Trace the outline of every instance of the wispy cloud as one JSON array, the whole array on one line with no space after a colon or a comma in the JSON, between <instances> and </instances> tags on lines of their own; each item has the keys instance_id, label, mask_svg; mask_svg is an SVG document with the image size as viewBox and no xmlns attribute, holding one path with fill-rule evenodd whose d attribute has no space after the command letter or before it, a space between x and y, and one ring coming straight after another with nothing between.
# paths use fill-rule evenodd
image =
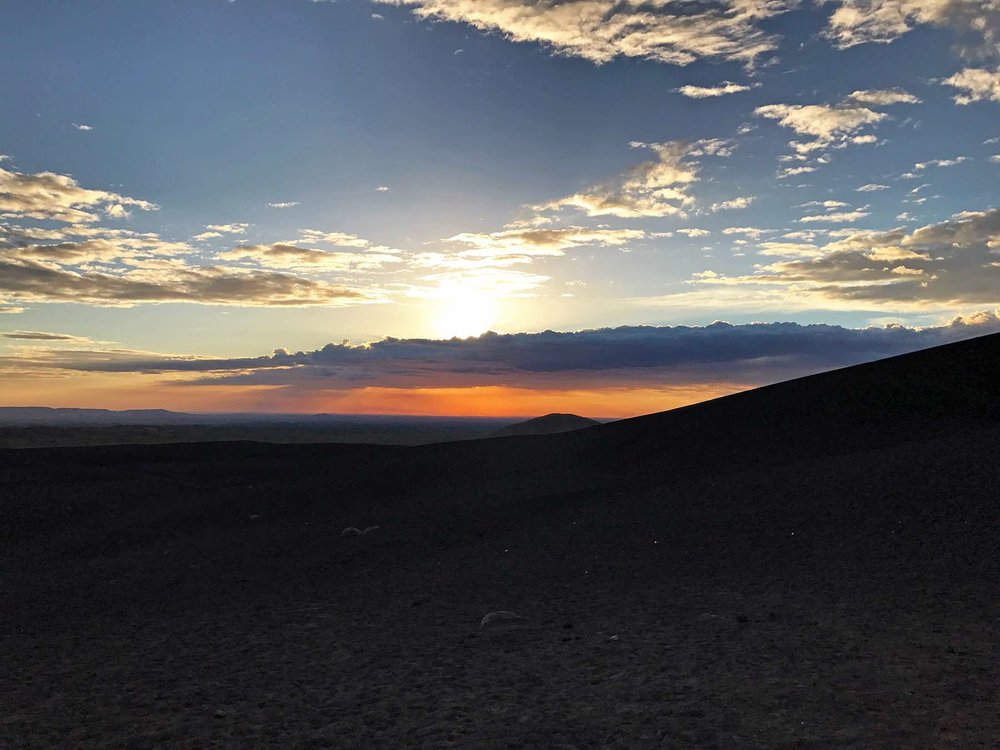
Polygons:
<instances>
[{"instance_id":1,"label":"wispy cloud","mask_svg":"<svg viewBox=\"0 0 1000 750\"><path fill-rule=\"evenodd\" d=\"M841 148L852 143L869 143L875 141L859 134L861 130L885 120L888 115L849 102L836 105L820 104L772 104L755 108L755 115L777 121L779 125L790 129L800 136L808 136L813 140L793 142L789 145L798 153L803 154L826 148Z\"/></svg>"},{"instance_id":2,"label":"wispy cloud","mask_svg":"<svg viewBox=\"0 0 1000 750\"><path fill-rule=\"evenodd\" d=\"M785 299L799 298L815 305L880 308L899 310L952 309L958 306L1000 303L1000 263L997 253L1000 248L1000 209L962 212L946 221L912 230L899 229L883 232L851 230L821 248L819 256L812 259L776 263L760 267L751 275L732 277L714 272L699 275L693 282L700 285L749 287L754 285L777 288Z\"/></svg>"},{"instance_id":3,"label":"wispy cloud","mask_svg":"<svg viewBox=\"0 0 1000 750\"><path fill-rule=\"evenodd\" d=\"M702 58L735 61L748 66L777 48L778 38L760 29L759 22L793 9L795 3L778 0L763 3L738 0L720 0L716 3L687 7L681 12L670 3L659 0L647 3L625 2L618 0L588 0L582 3L527 0L375 0L384 4L408 7L419 17L465 23L483 31L498 32L516 42L535 42L546 46L558 54L579 57L598 64L609 62L617 57L641 58L684 66Z\"/></svg>"},{"instance_id":4,"label":"wispy cloud","mask_svg":"<svg viewBox=\"0 0 1000 750\"><path fill-rule=\"evenodd\" d=\"M121 218L126 216L128 207L150 212L158 210L158 206L148 201L133 198L109 191L84 189L71 176L49 172L28 174L0 168L0 218L26 218L74 223L88 223L97 221L102 214L112 218Z\"/></svg>"},{"instance_id":5,"label":"wispy cloud","mask_svg":"<svg viewBox=\"0 0 1000 750\"><path fill-rule=\"evenodd\" d=\"M724 81L719 84L714 86L707 86L685 85L674 90L689 98L711 98L743 92L751 90L750 86L727 81Z\"/></svg>"},{"instance_id":6,"label":"wispy cloud","mask_svg":"<svg viewBox=\"0 0 1000 750\"><path fill-rule=\"evenodd\" d=\"M960 105L966 105L980 101L1000 101L1000 70L990 70L978 68L967 68L943 80L944 84L962 91L953 97L955 102Z\"/></svg>"},{"instance_id":7,"label":"wispy cloud","mask_svg":"<svg viewBox=\"0 0 1000 750\"><path fill-rule=\"evenodd\" d=\"M698 180L699 158L706 156L729 156L732 151L731 143L720 138L691 143L678 141L661 143L632 142L631 147L652 151L656 158L635 165L608 182L593 186L582 192L536 206L534 210L542 212L567 208L576 209L590 216L614 216L626 218L645 217L684 216L687 208L695 202L688 188Z\"/></svg>"},{"instance_id":8,"label":"wispy cloud","mask_svg":"<svg viewBox=\"0 0 1000 750\"><path fill-rule=\"evenodd\" d=\"M959 53L969 57L996 55L1000 38L1000 10L994 0L841 0L829 20L826 34L837 47L844 48L866 43L890 43L919 25L929 25L952 28L959 33Z\"/></svg>"}]
</instances>

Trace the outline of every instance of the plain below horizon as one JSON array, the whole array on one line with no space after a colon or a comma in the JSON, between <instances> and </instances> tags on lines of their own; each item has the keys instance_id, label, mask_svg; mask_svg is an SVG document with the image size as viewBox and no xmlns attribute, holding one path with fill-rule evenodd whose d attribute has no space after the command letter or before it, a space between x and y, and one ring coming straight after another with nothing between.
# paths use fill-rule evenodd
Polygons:
<instances>
[{"instance_id":1,"label":"plain below horizon","mask_svg":"<svg viewBox=\"0 0 1000 750\"><path fill-rule=\"evenodd\" d=\"M160 409L119 411L99 409L34 407L0 407L0 448L33 448L108 445L248 441L267 443L358 443L388 445L418 445L510 435L553 434L609 422L614 420L595 420L570 414L550 414L535 418L426 416L404 415L225 413L193 414Z\"/></svg>"}]
</instances>

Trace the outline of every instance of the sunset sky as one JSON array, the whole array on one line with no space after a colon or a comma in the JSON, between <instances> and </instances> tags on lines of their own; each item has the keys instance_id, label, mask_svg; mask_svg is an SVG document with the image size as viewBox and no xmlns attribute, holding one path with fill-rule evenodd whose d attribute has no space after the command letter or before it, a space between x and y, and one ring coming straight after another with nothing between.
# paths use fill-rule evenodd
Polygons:
<instances>
[{"instance_id":1,"label":"sunset sky","mask_svg":"<svg viewBox=\"0 0 1000 750\"><path fill-rule=\"evenodd\" d=\"M701 3L674 0L305 0L11 0L0 12L0 404L189 410L459 414L534 414L557 410L612 417L655 411L745 388L1000 329L1000 11L995 0L723 0Z\"/></svg>"}]
</instances>

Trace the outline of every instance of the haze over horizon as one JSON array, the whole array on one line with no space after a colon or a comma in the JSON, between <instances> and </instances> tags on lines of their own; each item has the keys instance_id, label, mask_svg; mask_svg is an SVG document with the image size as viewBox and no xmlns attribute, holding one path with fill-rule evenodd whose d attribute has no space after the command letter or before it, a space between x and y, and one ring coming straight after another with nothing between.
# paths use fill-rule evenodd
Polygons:
<instances>
[{"instance_id":1,"label":"haze over horizon","mask_svg":"<svg viewBox=\"0 0 1000 750\"><path fill-rule=\"evenodd\" d=\"M1000 14L991 0L720 1L677 12L672 2L481 0L185 0L163 5L101 0L74 3L40 0L0 8L0 91L6 104L0 130L0 404L222 411L523 415L559 411L614 418L657 411L792 377L1000 330L1000 117Z\"/></svg>"}]
</instances>

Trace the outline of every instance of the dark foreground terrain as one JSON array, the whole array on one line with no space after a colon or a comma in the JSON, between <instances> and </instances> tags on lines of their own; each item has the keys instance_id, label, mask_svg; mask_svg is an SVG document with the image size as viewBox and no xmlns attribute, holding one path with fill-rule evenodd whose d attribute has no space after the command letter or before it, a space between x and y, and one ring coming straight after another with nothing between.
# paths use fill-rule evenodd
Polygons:
<instances>
[{"instance_id":1,"label":"dark foreground terrain","mask_svg":"<svg viewBox=\"0 0 1000 750\"><path fill-rule=\"evenodd\" d=\"M248 443L29 450L0 452L0 747L727 748L994 748L1000 746L1000 541L1000 461L1000 337L985 338L783 384L687 408L564 434L415 447L269 445ZM512 610L526 619L481 628L479 621L492 610ZM345 527L372 528L367 534L342 536Z\"/></svg>"}]
</instances>

